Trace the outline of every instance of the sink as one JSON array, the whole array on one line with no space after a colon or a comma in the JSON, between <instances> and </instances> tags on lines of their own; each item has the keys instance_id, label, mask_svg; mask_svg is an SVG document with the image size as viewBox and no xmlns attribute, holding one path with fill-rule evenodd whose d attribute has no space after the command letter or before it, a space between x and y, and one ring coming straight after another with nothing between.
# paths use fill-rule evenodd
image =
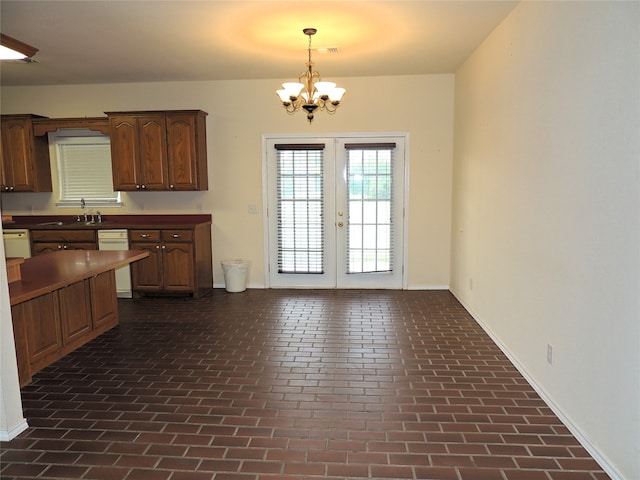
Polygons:
<instances>
[{"instance_id":1,"label":"sink","mask_svg":"<svg viewBox=\"0 0 640 480\"><path fill-rule=\"evenodd\" d=\"M37 224L39 226L75 226L79 227L88 226L98 226L110 223L109 221L97 222L93 222L89 221L85 222L71 221L52 221L50 222L45 222Z\"/></svg>"},{"instance_id":2,"label":"sink","mask_svg":"<svg viewBox=\"0 0 640 480\"><path fill-rule=\"evenodd\" d=\"M36 224L39 226L61 226L73 223L77 223L75 222L67 222L57 221L53 221L51 222L47 222Z\"/></svg>"}]
</instances>

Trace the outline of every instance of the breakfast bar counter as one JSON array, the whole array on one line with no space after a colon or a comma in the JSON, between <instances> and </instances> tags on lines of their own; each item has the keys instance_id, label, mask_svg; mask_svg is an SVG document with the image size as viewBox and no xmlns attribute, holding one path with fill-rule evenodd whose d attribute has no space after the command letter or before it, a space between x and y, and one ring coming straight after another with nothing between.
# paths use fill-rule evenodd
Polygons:
<instances>
[{"instance_id":1,"label":"breakfast bar counter","mask_svg":"<svg viewBox=\"0 0 640 480\"><path fill-rule=\"evenodd\" d=\"M71 284L148 257L148 252L127 250L121 251L73 250L63 250L26 259L21 265L21 280L9 284L10 301L12 306L64 287Z\"/></svg>"},{"instance_id":2,"label":"breakfast bar counter","mask_svg":"<svg viewBox=\"0 0 640 480\"><path fill-rule=\"evenodd\" d=\"M30 383L33 374L118 324L118 307L115 280L115 269L149 256L147 251L111 251L67 250L49 253L26 259L20 266L20 279L9 283L9 289L19 378L21 386Z\"/></svg>"}]
</instances>

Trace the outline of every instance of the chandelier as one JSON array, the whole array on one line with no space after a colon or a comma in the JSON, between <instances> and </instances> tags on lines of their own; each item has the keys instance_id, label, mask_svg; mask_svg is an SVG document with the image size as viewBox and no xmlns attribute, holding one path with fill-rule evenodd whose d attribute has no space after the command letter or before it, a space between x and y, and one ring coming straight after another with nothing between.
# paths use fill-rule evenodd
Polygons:
<instances>
[{"instance_id":1,"label":"chandelier","mask_svg":"<svg viewBox=\"0 0 640 480\"><path fill-rule=\"evenodd\" d=\"M321 77L317 71L313 71L314 64L311 58L311 37L318 31L314 28L304 28L303 33L309 37L308 52L307 70L300 74L298 78L299 82L289 82L283 83L283 89L276 92L280 98L283 106L288 114L292 114L298 111L302 108L307 112L307 118L310 124L314 118L314 112L317 110L326 110L329 114L333 114L337 110L346 89L337 87L335 83L321 81Z\"/></svg>"}]
</instances>

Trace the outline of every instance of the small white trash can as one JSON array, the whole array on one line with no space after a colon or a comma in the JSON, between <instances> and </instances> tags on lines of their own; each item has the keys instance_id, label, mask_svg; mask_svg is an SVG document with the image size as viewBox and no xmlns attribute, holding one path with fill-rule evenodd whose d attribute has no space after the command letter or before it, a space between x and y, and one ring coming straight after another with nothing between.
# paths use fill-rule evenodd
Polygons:
<instances>
[{"instance_id":1,"label":"small white trash can","mask_svg":"<svg viewBox=\"0 0 640 480\"><path fill-rule=\"evenodd\" d=\"M226 291L232 293L241 292L246 290L246 279L249 263L242 260L223 260L221 263L224 274L225 286Z\"/></svg>"}]
</instances>

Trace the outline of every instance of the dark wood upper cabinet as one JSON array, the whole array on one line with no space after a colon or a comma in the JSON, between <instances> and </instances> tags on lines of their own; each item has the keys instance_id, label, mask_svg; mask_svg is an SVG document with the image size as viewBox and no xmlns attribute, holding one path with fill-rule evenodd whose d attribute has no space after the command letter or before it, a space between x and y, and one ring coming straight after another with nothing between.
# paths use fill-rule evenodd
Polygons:
<instances>
[{"instance_id":1,"label":"dark wood upper cabinet","mask_svg":"<svg viewBox=\"0 0 640 480\"><path fill-rule=\"evenodd\" d=\"M106 112L109 117L114 188L121 191L198 190L206 190L208 186L206 145L206 112L198 110L182 111L130 112Z\"/></svg>"},{"instance_id":2,"label":"dark wood upper cabinet","mask_svg":"<svg viewBox=\"0 0 640 480\"><path fill-rule=\"evenodd\" d=\"M1 141L0 156L0 189L5 192L51 192L52 188L48 138L34 136L33 121L40 116L28 115L3 115L0 120Z\"/></svg>"}]
</instances>

